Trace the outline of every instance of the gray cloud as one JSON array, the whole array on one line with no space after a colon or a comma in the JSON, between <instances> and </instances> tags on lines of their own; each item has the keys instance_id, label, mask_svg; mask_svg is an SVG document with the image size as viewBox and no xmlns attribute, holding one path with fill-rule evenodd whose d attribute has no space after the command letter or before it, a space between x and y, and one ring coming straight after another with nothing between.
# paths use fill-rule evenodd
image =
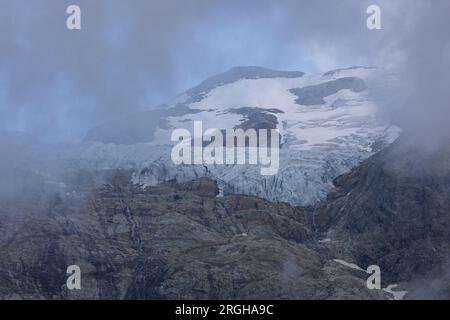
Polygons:
<instances>
[{"instance_id":1,"label":"gray cloud","mask_svg":"<svg viewBox=\"0 0 450 320\"><path fill-rule=\"evenodd\" d=\"M0 41L2 49L0 53L0 96L1 128L22 129L52 141L81 138L87 128L106 120L160 103L211 75L241 64L264 65L275 68L314 69L314 62L308 61L306 44L329 27L335 34L347 28L341 24L351 20L344 9L336 11L336 5L324 0L320 5L317 1L210 1L202 0L180 1L150 1L136 0L131 3L115 0L75 1L82 9L82 31L70 32L65 27L65 8L74 1L37 0L32 2L22 0L4 1L0 5ZM363 12L353 15L355 24L364 20ZM329 10L324 12L323 5L330 6ZM327 36L329 43L334 38Z\"/></svg>"},{"instance_id":2,"label":"gray cloud","mask_svg":"<svg viewBox=\"0 0 450 320\"><path fill-rule=\"evenodd\" d=\"M395 93L384 92L384 96L397 97L389 102L383 101L386 113L400 105L408 105L408 112L400 112L400 120L405 127L421 125L422 116L426 114L429 131L447 115L447 94L449 51L448 35L449 23L445 16L449 6L448 1L396 1L266 0L230 1L206 0L170 1L136 0L129 2L114 0L83 0L69 1L39 0L1 0L0 5L0 44L0 127L4 129L20 129L50 141L76 141L82 138L87 129L106 120L152 107L170 98L207 77L236 65L261 65L274 68L318 72L326 69L354 65L373 65L390 68L403 77ZM82 31L69 32L65 27L65 8L74 2L82 7ZM365 26L367 5L378 3L382 7L383 30L369 31Z\"/></svg>"}]
</instances>

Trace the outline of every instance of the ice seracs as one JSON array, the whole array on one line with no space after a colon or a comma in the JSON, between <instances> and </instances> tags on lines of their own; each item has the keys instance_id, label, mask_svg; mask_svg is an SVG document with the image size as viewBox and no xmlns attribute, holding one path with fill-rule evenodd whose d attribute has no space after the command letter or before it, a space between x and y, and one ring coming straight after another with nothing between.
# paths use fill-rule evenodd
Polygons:
<instances>
[{"instance_id":1,"label":"ice seracs","mask_svg":"<svg viewBox=\"0 0 450 320\"><path fill-rule=\"evenodd\" d=\"M224 193L243 193L262 197L272 201L282 201L298 205L312 204L324 198L332 186L333 179L349 170L397 138L401 130L388 122L377 118L377 105L369 99L368 84L372 78L383 78L383 73L371 68L358 67L336 70L320 75L307 75L301 72L285 72L256 67L239 67L206 80L198 86L180 95L163 110L143 113L124 123L106 124L91 131L88 135L89 141L96 141L97 147L91 149L91 156L96 160L88 160L93 164L104 166L126 165L135 170L133 182L145 186L168 180L176 180L182 182L204 176L217 180ZM204 130L217 128L221 130L241 128L245 129L277 129L281 136L278 174L271 176L263 176L257 167L245 165L220 165L216 164L200 165L174 165L170 159L172 146L171 133L178 128L186 128L193 132L194 121L202 121ZM111 131L118 126L122 129L119 136L136 137L139 144L127 140L127 144L102 145L102 136L108 137L107 142L116 142Z\"/></svg>"},{"instance_id":2,"label":"ice seracs","mask_svg":"<svg viewBox=\"0 0 450 320\"><path fill-rule=\"evenodd\" d=\"M229 128L221 130L217 128L211 129L203 132L203 123L200 121L194 121L194 132L191 136L191 132L183 128L177 128L172 132L171 141L176 143L171 152L171 160L176 165L190 165L194 164L199 165L233 165L237 164L246 165L261 165L260 171L261 175L273 175L277 174L279 166L279 132L275 129L257 129L250 128L244 131L242 128L229 129Z\"/></svg>"}]
</instances>

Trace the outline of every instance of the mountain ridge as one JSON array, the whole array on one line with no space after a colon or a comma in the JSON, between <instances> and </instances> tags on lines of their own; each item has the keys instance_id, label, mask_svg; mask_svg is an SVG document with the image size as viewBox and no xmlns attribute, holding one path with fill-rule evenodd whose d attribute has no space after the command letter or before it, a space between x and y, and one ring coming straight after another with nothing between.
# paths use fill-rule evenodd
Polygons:
<instances>
[{"instance_id":1,"label":"mountain ridge","mask_svg":"<svg viewBox=\"0 0 450 320\"><path fill-rule=\"evenodd\" d=\"M71 181L76 192L21 199L1 206L0 230L9 230L0 237L0 298L93 299L354 299L433 298L442 299L450 297L450 278L446 270L450 239L450 181L449 142L439 154L424 155L420 161L404 154L418 154L417 146L401 137L397 142L374 155L349 172L335 179L335 187L324 202L308 207L297 207L284 203L272 203L252 196L232 194L221 196L218 183L205 177L181 184L172 180L144 188L130 184L130 171L112 171L98 187L86 189L83 183L95 180L96 171L84 173L92 178ZM75 262L83 269L83 290L76 292L65 289L65 268ZM365 281L369 275L363 270L374 264L380 266L382 287L388 291L367 289ZM399 284L397 293L389 293Z\"/></svg>"}]
</instances>

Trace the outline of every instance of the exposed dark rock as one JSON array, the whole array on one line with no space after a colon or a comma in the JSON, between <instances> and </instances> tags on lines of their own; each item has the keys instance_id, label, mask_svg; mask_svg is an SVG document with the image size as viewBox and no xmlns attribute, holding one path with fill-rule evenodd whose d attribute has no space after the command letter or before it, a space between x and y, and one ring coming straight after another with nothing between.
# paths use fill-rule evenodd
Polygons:
<instances>
[{"instance_id":1,"label":"exposed dark rock","mask_svg":"<svg viewBox=\"0 0 450 320\"><path fill-rule=\"evenodd\" d=\"M229 112L243 115L245 117L245 121L235 128L240 128L244 130L253 129L257 130L262 129L276 129L278 122L277 117L272 114L277 113L284 113L277 109L269 109L255 108L244 107L240 108L233 108L228 110Z\"/></svg>"},{"instance_id":2,"label":"exposed dark rock","mask_svg":"<svg viewBox=\"0 0 450 320\"><path fill-rule=\"evenodd\" d=\"M356 275L329 260L333 256L328 249L318 246L314 234L310 228L306 211L282 203L276 204L258 198L236 195L217 198L217 185L207 178L181 185L171 182L144 189L120 182L121 178L113 177L111 182L91 193L66 196L56 215L48 213L48 205L44 202L36 205L32 212L19 202L8 210L23 210L28 212L23 224L17 224L15 234L0 241L0 298L103 299L278 299L320 299L359 298L376 299L385 297L381 292L370 291L365 288L364 275ZM79 265L82 271L82 290L69 291L65 286L65 268L73 263Z\"/></svg>"},{"instance_id":3,"label":"exposed dark rock","mask_svg":"<svg viewBox=\"0 0 450 320\"><path fill-rule=\"evenodd\" d=\"M337 264L333 259L339 259L354 263L364 269L373 264L381 266L383 287L396 282L410 292L406 298L449 298L450 279L448 270L450 234L450 147L441 148L438 152L426 152L400 140L335 181L336 187L322 204L309 208L293 207L284 203L271 203L259 198L241 195L218 197L219 191L215 182L205 178L182 184L169 182L144 189L129 183L129 171L103 174L104 184L93 189L81 187L70 193L49 196L27 197L2 202L0 230L0 298L51 299L298 299L380 299L390 297L382 290L368 290L365 285L367 273ZM65 286L66 267L72 264L80 265L82 272L82 290L69 291ZM97 172L90 179L86 171L80 180L82 185L100 179Z\"/></svg>"},{"instance_id":4,"label":"exposed dark rock","mask_svg":"<svg viewBox=\"0 0 450 320\"><path fill-rule=\"evenodd\" d=\"M380 152L347 174L336 179L335 184L336 188L330 195L322 207L316 210L316 223L334 240L343 244L346 252L353 257L355 262L364 266L375 264L380 266L386 281L417 282L421 277L447 279L433 294L438 294L439 289L444 292L449 290L448 272L445 268L450 260L450 154L447 143L440 150L427 153L410 143L400 140L392 146Z\"/></svg>"},{"instance_id":5,"label":"exposed dark rock","mask_svg":"<svg viewBox=\"0 0 450 320\"><path fill-rule=\"evenodd\" d=\"M238 67L235 67L223 73L214 76L207 79L195 87L187 91L187 93L190 97L187 103L199 102L205 95L213 89L219 86L229 84L241 79L275 78L277 77L290 78L296 78L304 76L304 72L292 71L281 71L255 66L242 66Z\"/></svg>"},{"instance_id":6,"label":"exposed dark rock","mask_svg":"<svg viewBox=\"0 0 450 320\"><path fill-rule=\"evenodd\" d=\"M341 90L346 89L356 92L360 92L365 90L366 86L364 80L354 77L345 77L330 81L316 85L308 86L300 88L291 89L290 92L298 97L295 103L302 105L317 105L324 104L325 102L324 98L331 95L336 93Z\"/></svg>"}]
</instances>

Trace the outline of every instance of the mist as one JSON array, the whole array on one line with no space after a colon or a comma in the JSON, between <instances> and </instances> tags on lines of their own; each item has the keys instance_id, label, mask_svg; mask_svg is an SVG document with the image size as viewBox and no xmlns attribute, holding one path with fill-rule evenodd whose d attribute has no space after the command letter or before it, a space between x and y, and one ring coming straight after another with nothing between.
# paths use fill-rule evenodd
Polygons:
<instances>
[{"instance_id":1,"label":"mist","mask_svg":"<svg viewBox=\"0 0 450 320\"><path fill-rule=\"evenodd\" d=\"M76 143L82 141L88 130L110 120L157 107L208 77L239 65L257 65L277 69L319 73L337 68L359 65L376 67L392 75L395 81L386 83L370 93L380 107L380 116L392 118L393 123L402 127L411 140L433 150L450 136L450 127L446 123L449 113L450 92L447 88L449 83L450 43L447 33L450 28L448 17L450 3L444 0L411 2L404 0L376 2L381 8L382 30L369 30L366 26L367 8L374 1L314 1L274 0L226 1L152 1L136 0L131 4L116 0L76 1L82 11L82 30L71 31L66 28L66 9L73 1L36 0L32 2L21 0L11 1L1 0L0 5L0 20L3 26L0 30L0 132L18 132L34 144L40 141L54 143ZM2 147L1 167L23 157L23 152L15 155L9 138L18 134L3 134Z\"/></svg>"},{"instance_id":2,"label":"mist","mask_svg":"<svg viewBox=\"0 0 450 320\"><path fill-rule=\"evenodd\" d=\"M76 157L92 145L81 143L89 130L101 124L132 115L129 119L139 118L139 112L165 107L166 102L209 77L234 67L247 65L318 74L334 69L355 66L376 67L382 76L369 85L369 98L379 106L379 116L404 129L401 139L414 147L414 151L398 148L398 158L410 160L393 164L395 177L404 169L415 176L424 171L427 177L448 176L450 128L446 120L450 118L450 1L446 0L204 0L0 0L0 227L3 239L7 239L22 227L25 215L52 214L54 203L81 208L95 188L113 181L118 170L99 166L94 170L79 167L96 162L96 157ZM447 262L439 278L432 274L411 283L409 289L413 297L438 296L449 277ZM127 146L99 144L87 151L102 160L121 155ZM67 30L66 25L66 7L75 4L81 7L81 30ZM374 4L381 8L381 30L369 30L366 25L367 7ZM289 260L283 266L282 280L286 282L295 274L295 263ZM139 168L120 168L126 182L131 183L132 170L144 172Z\"/></svg>"},{"instance_id":3,"label":"mist","mask_svg":"<svg viewBox=\"0 0 450 320\"><path fill-rule=\"evenodd\" d=\"M117 0L79 1L23 0L13 1L1 0L0 5L0 44L0 129L22 131L48 142L80 142L90 128L115 118L156 107L208 77L239 65L257 65L278 69L318 73L341 67L360 65L395 68L409 71L410 85L417 85L423 71L437 73L443 70L440 59L431 59L429 66L418 60L440 54L446 45L445 32L448 26L444 15L448 6L444 1L428 4L424 1L416 1L413 7L406 1L377 1L382 10L382 30L371 31L366 28L366 8L372 1L296 1L292 0L208 1L202 0L180 1L153 1L135 0L132 4ZM82 30L70 31L65 26L67 6L74 3L82 8ZM420 52L420 43L434 47L424 52Z\"/></svg>"}]
</instances>

